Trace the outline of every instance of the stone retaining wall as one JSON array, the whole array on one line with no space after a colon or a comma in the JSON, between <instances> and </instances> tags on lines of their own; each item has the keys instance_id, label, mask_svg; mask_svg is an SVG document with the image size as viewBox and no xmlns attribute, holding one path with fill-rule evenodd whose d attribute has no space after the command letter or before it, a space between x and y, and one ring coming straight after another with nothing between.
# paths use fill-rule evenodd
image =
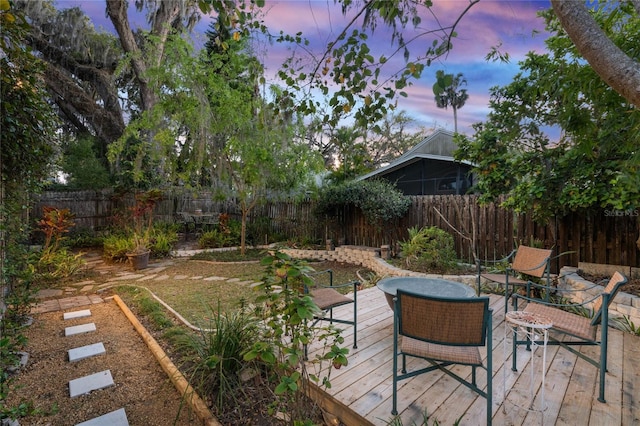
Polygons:
<instances>
[{"instance_id":1,"label":"stone retaining wall","mask_svg":"<svg viewBox=\"0 0 640 426\"><path fill-rule=\"evenodd\" d=\"M428 274L404 270L388 263L380 257L380 249L361 246L342 245L337 247L333 250L313 250L291 249L283 249L282 251L295 258L301 258L325 261L333 261L353 264L362 266L376 273L379 277L398 276L412 276L445 279L460 282L468 285L475 289L476 287L476 275L450 275Z\"/></svg>"},{"instance_id":2,"label":"stone retaining wall","mask_svg":"<svg viewBox=\"0 0 640 426\"><path fill-rule=\"evenodd\" d=\"M580 268L572 267L563 267L560 272L560 278L558 284L559 289L572 290L562 295L574 303L583 303L593 298L602 292L603 286L597 285L584 279L578 273ZM628 316L630 321L634 323L636 326L640 326L640 297L639 297L620 291L611 303L609 311L610 316L617 317ZM592 305L588 304L589 308Z\"/></svg>"}]
</instances>

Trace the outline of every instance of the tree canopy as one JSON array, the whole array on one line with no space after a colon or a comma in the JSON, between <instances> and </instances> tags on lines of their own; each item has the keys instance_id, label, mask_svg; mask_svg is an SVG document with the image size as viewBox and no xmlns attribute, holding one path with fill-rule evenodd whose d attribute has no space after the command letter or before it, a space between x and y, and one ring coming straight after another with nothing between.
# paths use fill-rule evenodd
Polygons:
<instances>
[{"instance_id":1,"label":"tree canopy","mask_svg":"<svg viewBox=\"0 0 640 426\"><path fill-rule=\"evenodd\" d=\"M612 88L631 103L640 109L640 63L637 55L621 46L603 26L607 23L596 20L594 14L590 13L585 2L577 1L551 0L552 7L562 27L576 47L577 51L583 56L598 75ZM620 1L603 1L591 4L598 13L607 13L612 10L614 14L621 14L625 18L620 17L616 19L619 23L628 20L631 26L625 26L624 31L633 30L640 16L640 0ZM638 33L637 31L625 33L630 39L637 41Z\"/></svg>"},{"instance_id":2,"label":"tree canopy","mask_svg":"<svg viewBox=\"0 0 640 426\"><path fill-rule=\"evenodd\" d=\"M549 54L530 53L520 64L521 71L508 86L492 88L490 104L492 110L487 121L474 125L475 134L470 138L460 136L457 158L473 162L479 191L483 200L492 200L503 194L507 194L506 206L519 211L532 210L538 218L597 207L621 210L636 209L640 206L640 111L603 81L583 58L552 12L548 11L545 15L548 29L555 34L546 41ZM627 19L631 5L626 3L619 9L603 9L593 12L593 17L614 43L633 57L640 58L640 19ZM559 141L550 140L550 128L562 129Z\"/></svg>"},{"instance_id":3,"label":"tree canopy","mask_svg":"<svg viewBox=\"0 0 640 426\"><path fill-rule=\"evenodd\" d=\"M44 74L51 100L68 127L79 136L90 135L100 141L93 146L98 155L105 156L109 146L118 141L112 148L112 171L119 173L120 181L126 184L156 179L163 182L212 185L219 178L222 168L220 154L225 144L225 131L215 128L230 111L195 107L203 99L226 98L225 85L201 84L203 79L215 78L203 71L194 72L197 78L188 76L190 70L207 69L203 62L197 63L191 46L180 46L179 41L199 18L199 12L214 12L217 17L208 49L220 55L233 49L233 43L248 40L257 32L272 40L299 46L278 72L284 84L273 97L270 107L274 117L284 120L302 116L324 124L332 135L343 125L340 121L349 117L369 135L382 134L384 119L395 107L395 99L436 59L444 55L452 48L458 26L469 8L482 6L477 0L470 1L459 17L426 29L422 18L433 3L402 0L362 2L338 0L342 13L351 18L337 37L326 44L324 51L317 55L305 49L304 35L270 34L261 19L265 2L261 0L222 1L216 0L136 0L135 5L146 12L147 28L133 31L125 0L106 0L106 11L117 32L117 36L96 31L89 20L77 8L58 12L50 2L16 1L33 25L25 41L47 62ZM582 16L587 7L582 3L552 1L554 10L579 52L608 84L633 104L639 70L632 47L637 40L638 1L625 2L614 8L607 2L599 2L595 12ZM374 55L369 36L381 26L391 29L391 47L383 54ZM596 19L597 13L623 16L615 21L627 37L627 43L606 28L607 21ZM209 72L229 76L215 63L222 63L220 57L208 63ZM402 56L404 64L398 72L389 73L384 70ZM599 57L584 53L597 43L601 52ZM256 62L235 54L240 67ZM580 28L592 31L593 37L577 38ZM259 76L255 82L254 88L264 84L264 76ZM615 73L602 74L608 62ZM356 154L359 141L351 140ZM239 70L225 64L227 72ZM144 168L146 177L139 173Z\"/></svg>"},{"instance_id":4,"label":"tree canopy","mask_svg":"<svg viewBox=\"0 0 640 426\"><path fill-rule=\"evenodd\" d=\"M51 171L51 164L58 145L55 131L57 123L55 115L46 101L42 80L44 64L33 56L31 50L22 43L29 27L23 15L12 7L8 1L0 1L0 100L0 140L2 145L0 163L3 194L10 196L23 197L26 191L38 190Z\"/></svg>"},{"instance_id":5,"label":"tree canopy","mask_svg":"<svg viewBox=\"0 0 640 426\"><path fill-rule=\"evenodd\" d=\"M441 70L436 71L436 81L433 86L433 90L437 107L445 109L450 106L452 107L454 118L454 130L457 134L457 110L465 104L469 96L466 89L461 88L461 86L467 86L467 81L461 72L455 75L451 74L446 74Z\"/></svg>"}]
</instances>

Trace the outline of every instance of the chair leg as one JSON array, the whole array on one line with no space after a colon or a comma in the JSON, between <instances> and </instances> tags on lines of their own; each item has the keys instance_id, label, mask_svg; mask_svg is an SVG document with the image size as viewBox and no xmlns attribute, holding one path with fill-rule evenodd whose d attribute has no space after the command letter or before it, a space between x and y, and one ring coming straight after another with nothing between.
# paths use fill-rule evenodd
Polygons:
<instances>
[{"instance_id":1,"label":"chair leg","mask_svg":"<svg viewBox=\"0 0 640 426\"><path fill-rule=\"evenodd\" d=\"M607 368L607 359L608 337L608 309L602 309L602 315L600 329L601 336L600 349L599 394L598 401L606 404L605 395L605 379ZM603 306L608 307L608 294L603 299Z\"/></svg>"},{"instance_id":2,"label":"chair leg","mask_svg":"<svg viewBox=\"0 0 640 426\"><path fill-rule=\"evenodd\" d=\"M509 285L508 278L506 278L505 283L505 307L504 309L505 315L508 311L509 291Z\"/></svg>"},{"instance_id":3,"label":"chair leg","mask_svg":"<svg viewBox=\"0 0 640 426\"><path fill-rule=\"evenodd\" d=\"M472 383L475 387L476 385L476 366L472 366Z\"/></svg>"},{"instance_id":4,"label":"chair leg","mask_svg":"<svg viewBox=\"0 0 640 426\"><path fill-rule=\"evenodd\" d=\"M398 353L398 333L397 326L394 318L394 334L393 357L393 375L392 382L393 380L392 399L392 407L391 414L395 416L399 413L397 413L397 371L398 365L397 361Z\"/></svg>"},{"instance_id":5,"label":"chair leg","mask_svg":"<svg viewBox=\"0 0 640 426\"><path fill-rule=\"evenodd\" d=\"M491 426L492 422L492 416L493 388L492 384L493 380L492 370L493 362L492 343L493 339L492 324L493 320L490 313L488 327L488 332L487 341L490 342L486 345L488 346L486 366L487 374L487 388L486 390L487 410L486 414L487 422L486 421L487 426Z\"/></svg>"},{"instance_id":6,"label":"chair leg","mask_svg":"<svg viewBox=\"0 0 640 426\"><path fill-rule=\"evenodd\" d=\"M357 291L358 293L357 286L354 289L354 297L353 295L354 303L353 309L354 311L353 323L354 335L354 339L353 348L357 350Z\"/></svg>"},{"instance_id":7,"label":"chair leg","mask_svg":"<svg viewBox=\"0 0 640 426\"><path fill-rule=\"evenodd\" d=\"M517 354L517 332L515 328L513 328L512 347L512 366L511 368L513 372L517 371L517 358L516 360ZM507 325L505 324L505 326L509 326Z\"/></svg>"}]
</instances>

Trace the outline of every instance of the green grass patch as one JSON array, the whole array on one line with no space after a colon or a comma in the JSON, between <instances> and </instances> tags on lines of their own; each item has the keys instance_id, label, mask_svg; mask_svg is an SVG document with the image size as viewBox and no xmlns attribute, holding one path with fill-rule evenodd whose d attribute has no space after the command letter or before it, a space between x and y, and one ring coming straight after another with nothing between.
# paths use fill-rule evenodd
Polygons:
<instances>
[{"instance_id":1,"label":"green grass patch","mask_svg":"<svg viewBox=\"0 0 640 426\"><path fill-rule=\"evenodd\" d=\"M262 249L246 249L244 256L239 250L235 249L234 250L214 251L204 251L193 255L190 259L199 260L205 260L221 262L235 262L254 261L258 261L267 255L266 251Z\"/></svg>"},{"instance_id":2,"label":"green grass patch","mask_svg":"<svg viewBox=\"0 0 640 426\"><path fill-rule=\"evenodd\" d=\"M152 273L164 279L150 279L140 282L136 277L129 281L119 281L117 291L124 299L123 291L127 293L127 297L147 297L149 301L136 301L140 306L140 311L157 323L159 328L166 327L161 318L156 317L158 309L171 316L145 289L150 291L195 326L206 328L219 310L224 313L232 313L241 307L252 304L260 294L250 284L262 281L265 271L258 261L239 262L235 260L225 261L178 259L173 264L156 273L146 269L146 273ZM330 269L334 270L334 284L340 284L357 279L356 271L360 271L363 277L371 276L370 271L356 265L334 262L309 262L310 266L319 271ZM351 287L342 289L345 293L350 291ZM376 285L372 280L367 286Z\"/></svg>"}]
</instances>

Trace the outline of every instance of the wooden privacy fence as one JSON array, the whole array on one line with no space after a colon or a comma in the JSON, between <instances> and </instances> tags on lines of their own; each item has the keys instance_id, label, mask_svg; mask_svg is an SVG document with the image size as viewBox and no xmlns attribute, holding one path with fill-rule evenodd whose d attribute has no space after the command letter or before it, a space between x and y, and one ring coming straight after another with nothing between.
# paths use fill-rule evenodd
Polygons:
<instances>
[{"instance_id":1,"label":"wooden privacy fence","mask_svg":"<svg viewBox=\"0 0 640 426\"><path fill-rule=\"evenodd\" d=\"M516 214L512 211L500 207L501 201L480 205L476 195L411 196L412 204L407 214L396 223L383 226L369 226L360 211L351 211L345 214L343 231L338 228L334 234L340 236L341 231L347 244L351 244L378 247L382 244L389 244L393 247L398 242L408 238L408 229L415 226L420 227L436 226L453 234L457 253L462 260L473 263L475 251L481 259L498 259L504 257L520 244L531 245L554 249L554 256L565 253L553 261L552 268L555 273L563 266L578 266L578 262L600 263L633 267L640 267L640 251L637 245L640 232L639 211L627 211L603 210L584 213L575 213L562 217L551 218L546 224L536 223L529 214Z\"/></svg>"},{"instance_id":2,"label":"wooden privacy fence","mask_svg":"<svg viewBox=\"0 0 640 426\"><path fill-rule=\"evenodd\" d=\"M330 238L334 243L377 247L389 244L393 250L397 250L399 241L405 240L411 227L437 226L453 234L457 253L462 260L472 263L476 252L480 259L497 259L509 254L519 243L554 249L554 254L572 252L557 259L552 266L554 271L565 265L577 266L579 262L602 263L640 268L640 251L636 243L639 237L639 220L637 211L619 211L607 210L573 214L560 218L553 218L545 224L536 224L528 214L516 214L500 207L500 202L479 205L477 196L435 195L431 196L412 196L410 209L404 217L394 222L374 225L368 224L360 211L354 208L346 208L335 217L317 217L314 213L314 201L271 202L254 208L248 219L254 231L259 233L259 241L275 234L278 238L322 242ZM41 218L42 206L69 208L76 218L77 229L98 230L108 225L115 214L133 204L133 196L119 196L108 190L101 191L45 192L34 205L32 217ZM209 192L193 193L180 188L166 192L154 211L155 220L173 221L177 211L224 212L239 220L241 214L234 200L216 201Z\"/></svg>"}]
</instances>

